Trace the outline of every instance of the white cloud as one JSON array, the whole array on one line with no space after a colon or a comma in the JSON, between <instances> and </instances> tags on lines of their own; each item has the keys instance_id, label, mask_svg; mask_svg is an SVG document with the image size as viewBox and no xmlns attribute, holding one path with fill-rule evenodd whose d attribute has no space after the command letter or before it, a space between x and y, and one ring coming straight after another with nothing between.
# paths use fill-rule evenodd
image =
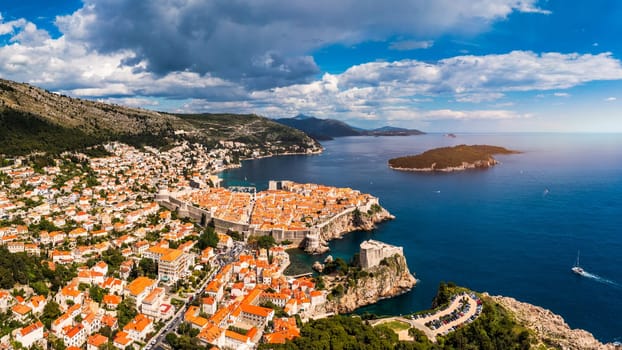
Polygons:
<instances>
[{"instance_id":1,"label":"white cloud","mask_svg":"<svg viewBox=\"0 0 622 350\"><path fill-rule=\"evenodd\" d=\"M236 82L252 89L260 89L309 82L319 73L319 68L308 53L331 44L351 45L370 40L385 40L392 37L435 37L446 33L475 34L485 30L495 21L502 20L513 12L546 13L537 7L537 0L390 0L368 3L363 6L357 0L319 0L308 2L284 0L260 0L254 1L220 0L206 1L184 0L141 1L127 0L84 0L83 8L70 15L58 17L56 23L70 41L83 43L86 47L104 54L112 54L129 51L134 55L123 62L131 67L134 62L144 62L147 70L162 75L177 71L190 71ZM431 47L432 41L404 41L391 46L396 49L410 49Z\"/></svg>"},{"instance_id":2,"label":"white cloud","mask_svg":"<svg viewBox=\"0 0 622 350\"><path fill-rule=\"evenodd\" d=\"M456 101L461 102L479 103L482 102L494 101L506 96L502 93L494 92L483 92L481 93L470 93L460 94L456 95Z\"/></svg>"},{"instance_id":3,"label":"white cloud","mask_svg":"<svg viewBox=\"0 0 622 350\"><path fill-rule=\"evenodd\" d=\"M516 5L517 9L521 12L528 13L534 13L547 15L551 14L551 11L542 9L536 6L535 5L533 1L522 1L518 0Z\"/></svg>"},{"instance_id":4,"label":"white cloud","mask_svg":"<svg viewBox=\"0 0 622 350\"><path fill-rule=\"evenodd\" d=\"M426 41L403 40L405 41L398 41L390 43L389 49L394 50L405 51L419 49L425 49L429 48L433 46L434 42L430 40Z\"/></svg>"},{"instance_id":5,"label":"white cloud","mask_svg":"<svg viewBox=\"0 0 622 350\"><path fill-rule=\"evenodd\" d=\"M609 97L605 99L605 101L610 102L616 101L618 99L615 97Z\"/></svg>"},{"instance_id":6,"label":"white cloud","mask_svg":"<svg viewBox=\"0 0 622 350\"><path fill-rule=\"evenodd\" d=\"M492 120L508 119L529 118L533 116L530 114L521 114L514 111L504 110L470 110L462 111L446 109L440 110L432 110L423 112L422 115L424 120L437 120L439 119L444 120L448 119L463 120L485 119Z\"/></svg>"},{"instance_id":7,"label":"white cloud","mask_svg":"<svg viewBox=\"0 0 622 350\"><path fill-rule=\"evenodd\" d=\"M569 93L561 92L557 92L553 93L553 96L558 97L569 97L570 95Z\"/></svg>"}]
</instances>

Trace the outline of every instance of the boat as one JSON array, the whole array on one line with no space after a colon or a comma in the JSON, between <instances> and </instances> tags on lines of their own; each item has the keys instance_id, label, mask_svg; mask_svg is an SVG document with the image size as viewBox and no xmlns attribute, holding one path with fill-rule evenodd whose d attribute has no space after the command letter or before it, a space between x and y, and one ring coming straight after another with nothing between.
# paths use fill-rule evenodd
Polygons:
<instances>
[{"instance_id":1,"label":"boat","mask_svg":"<svg viewBox=\"0 0 622 350\"><path fill-rule=\"evenodd\" d=\"M577 274L582 275L585 273L584 269L579 266L579 260L580 252L578 251L577 255L577 259L575 264L572 268L571 271Z\"/></svg>"}]
</instances>

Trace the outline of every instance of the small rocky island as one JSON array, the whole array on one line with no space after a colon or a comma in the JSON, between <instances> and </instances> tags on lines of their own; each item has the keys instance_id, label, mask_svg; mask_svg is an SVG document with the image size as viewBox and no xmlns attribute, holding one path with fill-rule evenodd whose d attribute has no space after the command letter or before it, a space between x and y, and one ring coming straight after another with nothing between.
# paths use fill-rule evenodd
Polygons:
<instances>
[{"instance_id":1,"label":"small rocky island","mask_svg":"<svg viewBox=\"0 0 622 350\"><path fill-rule=\"evenodd\" d=\"M502 147L486 145L459 145L452 147L445 147L433 149L420 154L390 159L387 163L391 169L405 171L416 171L427 172L434 171L447 172L478 168L489 168L499 163L493 156L495 154L516 154L521 152L506 149Z\"/></svg>"}]
</instances>

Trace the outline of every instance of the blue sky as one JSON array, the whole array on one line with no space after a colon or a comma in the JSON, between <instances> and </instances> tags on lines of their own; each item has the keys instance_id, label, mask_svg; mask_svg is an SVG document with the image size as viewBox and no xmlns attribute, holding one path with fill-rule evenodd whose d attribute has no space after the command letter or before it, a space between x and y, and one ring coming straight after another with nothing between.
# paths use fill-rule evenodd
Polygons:
<instances>
[{"instance_id":1,"label":"blue sky","mask_svg":"<svg viewBox=\"0 0 622 350\"><path fill-rule=\"evenodd\" d=\"M360 127L391 125L443 132L514 131L622 132L621 104L622 98L622 3L614 0L408 0L363 1L357 0L297 2L282 0L217 0L205 2L186 0L163 0L143 2L130 0L26 1L0 3L0 77L25 82L73 96L163 111L254 113L274 118L294 116L299 113L343 120Z\"/></svg>"}]
</instances>

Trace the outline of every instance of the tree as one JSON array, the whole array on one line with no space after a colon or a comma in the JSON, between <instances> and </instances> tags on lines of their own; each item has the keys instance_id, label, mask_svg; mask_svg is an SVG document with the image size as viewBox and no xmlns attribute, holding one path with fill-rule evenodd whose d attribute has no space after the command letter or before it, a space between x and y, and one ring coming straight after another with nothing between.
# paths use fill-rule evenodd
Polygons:
<instances>
[{"instance_id":1,"label":"tree","mask_svg":"<svg viewBox=\"0 0 622 350\"><path fill-rule=\"evenodd\" d=\"M47 329L51 329L51 325L52 321L59 317L62 313L59 304L54 301L55 300L50 300L45 306L42 314L40 318L41 322L45 325Z\"/></svg>"},{"instance_id":2,"label":"tree","mask_svg":"<svg viewBox=\"0 0 622 350\"><path fill-rule=\"evenodd\" d=\"M89 289L89 296L95 301L99 303L101 303L103 298L105 294L105 290L97 285L93 284Z\"/></svg>"},{"instance_id":3,"label":"tree","mask_svg":"<svg viewBox=\"0 0 622 350\"><path fill-rule=\"evenodd\" d=\"M147 258L142 258L139 263L139 268L142 272L145 275L153 279L157 276L158 271L158 267L156 263L151 259Z\"/></svg>"},{"instance_id":4,"label":"tree","mask_svg":"<svg viewBox=\"0 0 622 350\"><path fill-rule=\"evenodd\" d=\"M201 250L203 250L208 247L216 248L219 241L218 236L215 231L213 227L208 226L203 232L200 236L198 241L197 243L197 247Z\"/></svg>"},{"instance_id":5,"label":"tree","mask_svg":"<svg viewBox=\"0 0 622 350\"><path fill-rule=\"evenodd\" d=\"M36 294L41 295L46 297L49 293L49 289L47 285L44 281L37 281L30 284Z\"/></svg>"},{"instance_id":6,"label":"tree","mask_svg":"<svg viewBox=\"0 0 622 350\"><path fill-rule=\"evenodd\" d=\"M276 242L273 236L269 235L264 235L266 236L261 236L257 239L257 243L260 248L268 249L276 245Z\"/></svg>"},{"instance_id":7,"label":"tree","mask_svg":"<svg viewBox=\"0 0 622 350\"><path fill-rule=\"evenodd\" d=\"M135 317L136 317L137 313L134 301L130 298L125 298L119 305L117 309L118 323L120 328L124 327L128 323Z\"/></svg>"}]
</instances>

